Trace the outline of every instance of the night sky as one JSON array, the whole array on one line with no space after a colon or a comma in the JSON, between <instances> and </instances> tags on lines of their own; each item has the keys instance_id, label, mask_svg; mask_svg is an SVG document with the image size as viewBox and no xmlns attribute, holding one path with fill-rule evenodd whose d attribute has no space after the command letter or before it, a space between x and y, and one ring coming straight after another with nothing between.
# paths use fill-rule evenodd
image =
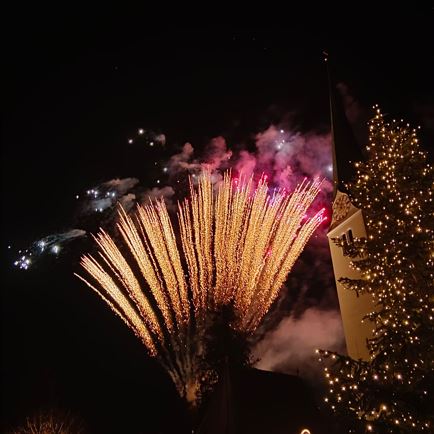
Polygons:
<instances>
[{"instance_id":1,"label":"night sky","mask_svg":"<svg viewBox=\"0 0 434 434\"><path fill-rule=\"evenodd\" d=\"M407 10L384 19L356 24L349 19L318 23L308 20L276 29L173 29L163 26L149 30L141 20L109 20L98 26L95 22L58 20L34 21L29 17L19 21L7 37L2 124L2 429L16 425L38 408L54 406L69 409L85 421L91 433L169 432L172 422L182 420L182 404L178 402L174 388L156 362L148 358L138 340L74 275L81 244L57 257L49 258L30 271L18 270L12 265L19 250L45 235L78 227L75 195L112 178L136 177L145 188L156 187L160 165L189 141L200 153L214 136L223 136L232 149L248 146L253 134L289 116L301 131L327 134L329 127L328 89L322 52L325 48L333 55L336 80L345 83L363 114L376 102L388 113L422 127L421 143L434 156L434 35L433 8L414 12ZM142 146L140 140L131 145L126 141L137 134L138 127L166 134L166 146ZM98 221L91 218L87 226L97 229ZM336 307L336 298L331 297L330 308ZM314 295L322 289L309 288Z\"/></svg>"}]
</instances>

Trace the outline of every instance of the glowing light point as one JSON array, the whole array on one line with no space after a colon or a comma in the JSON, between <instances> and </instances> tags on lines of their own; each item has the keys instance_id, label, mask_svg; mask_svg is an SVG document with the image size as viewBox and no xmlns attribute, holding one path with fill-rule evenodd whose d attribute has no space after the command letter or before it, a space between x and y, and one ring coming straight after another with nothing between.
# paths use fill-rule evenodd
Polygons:
<instances>
[{"instance_id":1,"label":"glowing light point","mask_svg":"<svg viewBox=\"0 0 434 434\"><path fill-rule=\"evenodd\" d=\"M139 135L143 135L144 134L144 130L143 129L139 129L138 132Z\"/></svg>"},{"instance_id":2,"label":"glowing light point","mask_svg":"<svg viewBox=\"0 0 434 434\"><path fill-rule=\"evenodd\" d=\"M76 199L79 199L79 195L76 195Z\"/></svg>"},{"instance_id":3,"label":"glowing light point","mask_svg":"<svg viewBox=\"0 0 434 434\"><path fill-rule=\"evenodd\" d=\"M165 168L164 166L163 171L165 174L168 170L168 168L166 167Z\"/></svg>"},{"instance_id":4,"label":"glowing light point","mask_svg":"<svg viewBox=\"0 0 434 434\"><path fill-rule=\"evenodd\" d=\"M54 245L51 250L53 252L51 253L58 254L60 250L60 247L57 245Z\"/></svg>"},{"instance_id":5,"label":"glowing light point","mask_svg":"<svg viewBox=\"0 0 434 434\"><path fill-rule=\"evenodd\" d=\"M133 142L133 139L129 139L128 142L130 144L134 143Z\"/></svg>"}]
</instances>

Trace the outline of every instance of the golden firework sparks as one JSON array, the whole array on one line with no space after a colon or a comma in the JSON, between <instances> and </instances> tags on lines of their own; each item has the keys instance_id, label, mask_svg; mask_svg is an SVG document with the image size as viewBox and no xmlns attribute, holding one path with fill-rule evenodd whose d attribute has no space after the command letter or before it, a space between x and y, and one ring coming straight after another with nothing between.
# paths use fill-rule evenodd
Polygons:
<instances>
[{"instance_id":1,"label":"golden firework sparks","mask_svg":"<svg viewBox=\"0 0 434 434\"><path fill-rule=\"evenodd\" d=\"M309 219L306 213L319 191L322 181L303 182L290 194L280 188L270 194L265 175L255 184L252 179L234 179L228 171L218 186L213 186L210 172L203 172L196 187L190 178L190 196L178 205L178 240L163 199L144 206L138 206L134 217L129 216L120 208L118 227L126 248L124 255L108 233L102 230L95 238L99 248L100 261L89 255L82 256L81 264L90 276L90 281L81 277L140 338L151 355L157 356L172 378L181 396L192 402L196 401L199 385L200 369L196 361L200 354L200 332L209 312L225 305L233 305L236 319L232 327L244 333L253 333L277 296L291 269L310 237L324 219L322 210Z\"/></svg>"}]
</instances>

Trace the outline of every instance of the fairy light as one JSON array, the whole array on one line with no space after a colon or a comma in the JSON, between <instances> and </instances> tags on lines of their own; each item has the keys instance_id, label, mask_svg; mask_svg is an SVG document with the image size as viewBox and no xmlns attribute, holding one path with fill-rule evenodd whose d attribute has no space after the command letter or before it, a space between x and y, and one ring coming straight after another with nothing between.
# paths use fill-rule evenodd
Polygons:
<instances>
[{"instance_id":1,"label":"fairy light","mask_svg":"<svg viewBox=\"0 0 434 434\"><path fill-rule=\"evenodd\" d=\"M317 353L321 360L329 360L333 363L324 373L327 383L338 380L342 387L330 390L325 400L334 411L352 415L356 424L363 424L361 429L374 432L431 432L432 427L423 408L430 408L433 390L427 387L426 380L434 370L434 362L430 348L430 338L433 334L434 290L434 232L432 222L434 211L433 195L434 179L432 166L427 162L427 156L419 147L416 129L412 129L401 121L386 122L378 106L374 106L375 116L368 124L369 142L366 148L369 157L366 163L355 163L356 179L349 187L353 204L363 211L368 236L366 240L355 239L352 248L353 258L364 257L362 261L353 259L352 266L361 271L362 279L353 280L342 277L341 281L348 289L372 294L378 308L365 317L373 324L373 339L367 343L372 358L368 361L357 361L333 352L321 351ZM416 401L422 410L415 409Z\"/></svg>"}]
</instances>

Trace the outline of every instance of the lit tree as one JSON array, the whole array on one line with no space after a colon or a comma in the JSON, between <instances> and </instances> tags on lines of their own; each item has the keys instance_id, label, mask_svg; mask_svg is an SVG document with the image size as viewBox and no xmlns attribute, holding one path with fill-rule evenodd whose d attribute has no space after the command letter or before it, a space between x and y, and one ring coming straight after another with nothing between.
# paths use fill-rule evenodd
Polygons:
<instances>
[{"instance_id":1,"label":"lit tree","mask_svg":"<svg viewBox=\"0 0 434 434\"><path fill-rule=\"evenodd\" d=\"M355 239L351 246L345 246L353 265L360 273L361 279L354 280L343 277L339 280L349 290L372 294L376 309L363 319L372 322L374 334L367 343L370 354L370 361L355 360L329 351L319 350L320 360L329 359L325 374L329 388L325 400L350 432L400 433L405 432L433 432L434 356L434 287L433 282L434 232L433 171L424 152L419 148L416 130L401 122L386 123L379 109L375 106L377 115L369 122L369 142L366 148L368 156L367 162L356 163L357 175L355 182L348 186L353 204L363 210L367 232L367 239Z\"/></svg>"}]
</instances>

